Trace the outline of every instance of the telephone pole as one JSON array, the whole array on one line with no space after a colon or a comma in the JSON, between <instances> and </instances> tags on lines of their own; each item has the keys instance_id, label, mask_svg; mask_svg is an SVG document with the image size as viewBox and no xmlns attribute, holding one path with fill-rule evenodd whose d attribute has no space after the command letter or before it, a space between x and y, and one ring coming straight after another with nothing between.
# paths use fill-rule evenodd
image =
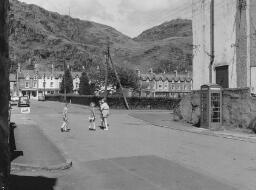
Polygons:
<instances>
[{"instance_id":1,"label":"telephone pole","mask_svg":"<svg viewBox=\"0 0 256 190\"><path fill-rule=\"evenodd\" d=\"M66 72L66 64L64 60L64 72L63 76L64 90L64 101L66 104L66 74L65 76Z\"/></svg>"},{"instance_id":2,"label":"telephone pole","mask_svg":"<svg viewBox=\"0 0 256 190\"><path fill-rule=\"evenodd\" d=\"M110 62L115 74L116 78L121 90L124 100L126 108L129 110L129 105L123 90L123 88L119 77L114 64L111 57L110 52L110 47L108 42L107 53L107 58ZM108 62L107 63L108 65Z\"/></svg>"},{"instance_id":3,"label":"telephone pole","mask_svg":"<svg viewBox=\"0 0 256 190\"><path fill-rule=\"evenodd\" d=\"M45 86L46 84L45 79L46 75L45 72L43 76L44 80L43 84L44 90L44 99L45 97Z\"/></svg>"},{"instance_id":4,"label":"telephone pole","mask_svg":"<svg viewBox=\"0 0 256 190\"><path fill-rule=\"evenodd\" d=\"M108 76L109 62L108 63L109 59L108 52L106 52L105 57L105 67L106 65L105 74L105 87L104 98L106 99L107 98L108 90L107 91L108 83ZM108 46L109 48L109 45Z\"/></svg>"}]
</instances>

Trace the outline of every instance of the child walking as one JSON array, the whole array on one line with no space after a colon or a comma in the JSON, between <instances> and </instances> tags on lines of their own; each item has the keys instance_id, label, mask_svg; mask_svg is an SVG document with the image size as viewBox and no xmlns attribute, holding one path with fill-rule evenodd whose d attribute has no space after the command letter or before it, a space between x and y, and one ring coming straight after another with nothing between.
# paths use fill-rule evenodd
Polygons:
<instances>
[{"instance_id":1,"label":"child walking","mask_svg":"<svg viewBox=\"0 0 256 190\"><path fill-rule=\"evenodd\" d=\"M63 123L61 127L61 132L66 132L70 131L70 128L68 128L68 103L65 103L65 106L63 110L63 115L62 113L63 117Z\"/></svg>"},{"instance_id":2,"label":"child walking","mask_svg":"<svg viewBox=\"0 0 256 190\"><path fill-rule=\"evenodd\" d=\"M95 120L96 120L95 112L94 107L95 109L95 104L96 103L92 102L90 104L90 112L89 119L90 125L89 126L89 130L96 130Z\"/></svg>"}]
</instances>

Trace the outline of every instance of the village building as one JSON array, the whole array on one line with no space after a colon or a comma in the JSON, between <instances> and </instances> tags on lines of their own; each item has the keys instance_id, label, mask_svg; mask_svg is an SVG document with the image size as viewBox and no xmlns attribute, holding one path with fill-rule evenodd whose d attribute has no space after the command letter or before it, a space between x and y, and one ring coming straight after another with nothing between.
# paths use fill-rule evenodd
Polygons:
<instances>
[{"instance_id":1,"label":"village building","mask_svg":"<svg viewBox=\"0 0 256 190\"><path fill-rule=\"evenodd\" d=\"M50 71L40 71L37 66L36 63L34 69L30 70L21 70L19 65L17 75L18 80L17 84L19 91L19 95L28 96L32 99L38 99L38 96L42 95L53 94L57 94L59 93L63 75L63 71L56 71L55 72L53 64ZM81 73L79 72L71 72L71 74L73 78L73 90L74 94L78 94Z\"/></svg>"},{"instance_id":2,"label":"village building","mask_svg":"<svg viewBox=\"0 0 256 190\"><path fill-rule=\"evenodd\" d=\"M193 24L193 89L195 90L200 89L200 86L207 83L216 83L220 85L224 88L242 88L249 87L252 93L256 93L256 0L193 0L193 8L192 12Z\"/></svg>"},{"instance_id":3,"label":"village building","mask_svg":"<svg viewBox=\"0 0 256 190\"><path fill-rule=\"evenodd\" d=\"M192 82L191 73L179 74L176 71L176 74L156 74L152 72L151 73L143 74L139 74L139 80L140 96L153 97L181 97L188 93L190 93L192 89Z\"/></svg>"}]
</instances>

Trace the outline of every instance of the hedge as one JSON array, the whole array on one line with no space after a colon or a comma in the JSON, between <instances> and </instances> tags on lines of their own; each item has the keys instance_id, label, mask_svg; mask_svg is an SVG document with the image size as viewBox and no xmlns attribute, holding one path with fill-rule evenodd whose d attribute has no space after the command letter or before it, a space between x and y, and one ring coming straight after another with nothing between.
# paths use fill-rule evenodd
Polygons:
<instances>
[{"instance_id":1,"label":"hedge","mask_svg":"<svg viewBox=\"0 0 256 190\"><path fill-rule=\"evenodd\" d=\"M156 98L150 97L127 97L127 99L130 109L136 109L147 110L152 109L167 110L171 110L175 107L177 106L180 101L181 100L176 98L158 97L154 97ZM66 97L68 102L70 102L70 99L73 104L87 105L88 107L91 102L95 102L98 107L98 103L100 99L102 99L103 98L98 96L78 95L67 95ZM123 97L107 97L107 101L109 105L112 109L126 109ZM62 95L46 95L45 99L48 101L56 101L63 102L64 100L64 96Z\"/></svg>"}]
</instances>

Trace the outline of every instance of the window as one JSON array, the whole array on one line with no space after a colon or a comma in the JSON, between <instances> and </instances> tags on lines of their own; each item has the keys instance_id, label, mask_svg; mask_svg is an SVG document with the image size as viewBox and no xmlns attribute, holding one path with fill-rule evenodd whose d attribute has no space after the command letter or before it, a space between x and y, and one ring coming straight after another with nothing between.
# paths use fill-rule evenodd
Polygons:
<instances>
[{"instance_id":1,"label":"window","mask_svg":"<svg viewBox=\"0 0 256 190\"><path fill-rule=\"evenodd\" d=\"M160 90L163 86L162 81L159 81L158 83L158 87Z\"/></svg>"},{"instance_id":2,"label":"window","mask_svg":"<svg viewBox=\"0 0 256 190\"><path fill-rule=\"evenodd\" d=\"M50 82L50 87L53 87L53 82Z\"/></svg>"},{"instance_id":3,"label":"window","mask_svg":"<svg viewBox=\"0 0 256 190\"><path fill-rule=\"evenodd\" d=\"M168 89L168 81L166 81L165 84L165 89Z\"/></svg>"},{"instance_id":4,"label":"window","mask_svg":"<svg viewBox=\"0 0 256 190\"><path fill-rule=\"evenodd\" d=\"M25 83L25 88L29 88L29 82L27 80Z\"/></svg>"},{"instance_id":5,"label":"window","mask_svg":"<svg viewBox=\"0 0 256 190\"><path fill-rule=\"evenodd\" d=\"M37 83L38 82L34 81L33 86L35 89L37 87Z\"/></svg>"}]
</instances>

